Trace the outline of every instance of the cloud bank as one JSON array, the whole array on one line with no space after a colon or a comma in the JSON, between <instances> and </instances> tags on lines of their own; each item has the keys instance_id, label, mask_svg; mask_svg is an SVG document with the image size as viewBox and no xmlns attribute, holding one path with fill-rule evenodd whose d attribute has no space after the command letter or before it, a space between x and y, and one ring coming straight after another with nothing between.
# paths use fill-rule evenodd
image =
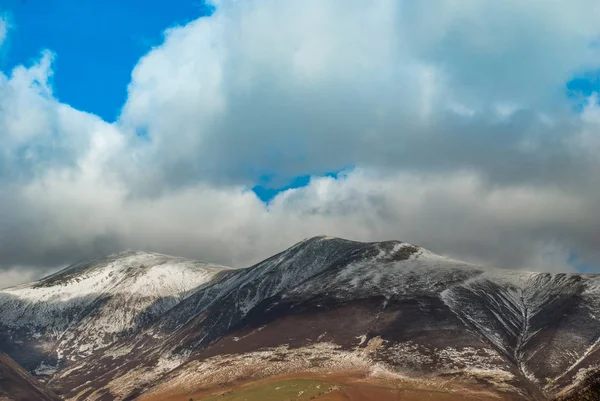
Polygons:
<instances>
[{"instance_id":1,"label":"cloud bank","mask_svg":"<svg viewBox=\"0 0 600 401\"><path fill-rule=\"evenodd\" d=\"M45 51L37 62L0 75L0 287L20 282L80 259L130 248L169 253L236 266L252 264L308 236L326 234L361 240L401 239L456 258L499 267L552 271L597 270L600 265L600 133L600 112L597 99L567 96L565 84L574 77L597 70L600 6L594 1L482 2L475 0L421 2L416 0L332 1L216 1L214 14L165 31L163 43L141 58L134 69L120 117L113 123L74 109L52 96L53 52ZM282 192L266 205L249 189L266 175L277 186L306 173L314 176L307 186ZM323 176L325 172L346 169L336 178ZM0 45L6 30L0 21Z\"/></svg>"}]
</instances>

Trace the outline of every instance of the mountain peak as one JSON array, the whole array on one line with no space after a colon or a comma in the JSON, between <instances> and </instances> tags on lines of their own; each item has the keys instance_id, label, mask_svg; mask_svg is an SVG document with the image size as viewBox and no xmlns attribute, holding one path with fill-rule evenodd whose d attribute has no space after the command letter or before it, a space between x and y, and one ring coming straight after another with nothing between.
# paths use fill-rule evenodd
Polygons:
<instances>
[{"instance_id":1,"label":"mountain peak","mask_svg":"<svg viewBox=\"0 0 600 401\"><path fill-rule=\"evenodd\" d=\"M0 320L14 330L24 330L28 336L42 338L49 342L61 339L57 346L59 356L67 348L80 356L85 356L97 349L107 346L129 331L154 319L193 293L196 289L212 280L215 276L228 269L222 266L154 253L128 251L78 263L36 282L0 291ZM79 347L79 342L85 342L85 346Z\"/></svg>"},{"instance_id":2,"label":"mountain peak","mask_svg":"<svg viewBox=\"0 0 600 401\"><path fill-rule=\"evenodd\" d=\"M33 283L33 287L46 287L69 283L73 281L80 281L91 276L97 275L107 271L119 271L120 273L139 276L145 271L156 269L160 266L171 266L176 269L182 268L194 270L217 269L229 269L224 266L157 253L129 250L78 262Z\"/></svg>"},{"instance_id":3,"label":"mountain peak","mask_svg":"<svg viewBox=\"0 0 600 401\"><path fill-rule=\"evenodd\" d=\"M323 235L308 238L250 268L234 269L155 253L128 251L76 264L36 283L0 291L0 346L23 366L39 375L52 374L52 381L73 397L85 390L87 400L106 393L120 400L161 380L164 385L172 382L166 373L200 382L239 374L259 377L274 363L293 372L314 367L294 364L314 354L314 365L327 370L340 361L342 371L349 361L357 361L368 368L388 369L388 374L414 374L447 380L448 375L480 383L532 399L575 382L580 371L600 362L600 313L600 276L535 273L481 267L440 256L423 248L401 241L361 242ZM241 368L236 361L247 356L254 362ZM229 366L235 367L233 372L209 373ZM267 366L253 363L264 354ZM102 379L90 383L91 374ZM125 388L123 378L132 381Z\"/></svg>"},{"instance_id":4,"label":"mountain peak","mask_svg":"<svg viewBox=\"0 0 600 401\"><path fill-rule=\"evenodd\" d=\"M431 255L440 256L421 247L405 242L397 240L392 240L377 242L364 242L325 235L319 235L307 238L288 249L289 251L299 247L314 246L321 248L320 252L336 252L343 248L349 248L354 250L353 256L358 257L357 253L363 252L365 258L372 257L379 260L384 261L404 260L418 253L422 255Z\"/></svg>"}]
</instances>

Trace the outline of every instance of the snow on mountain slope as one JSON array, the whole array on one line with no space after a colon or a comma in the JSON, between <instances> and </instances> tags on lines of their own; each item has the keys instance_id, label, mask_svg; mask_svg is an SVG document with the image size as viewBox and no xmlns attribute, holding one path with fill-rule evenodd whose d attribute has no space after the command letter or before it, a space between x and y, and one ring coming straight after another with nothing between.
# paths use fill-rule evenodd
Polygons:
<instances>
[{"instance_id":1,"label":"snow on mountain slope","mask_svg":"<svg viewBox=\"0 0 600 401\"><path fill-rule=\"evenodd\" d=\"M572 376L581 368L586 368L600 361L600 276L588 274L551 274L480 267L449 259L409 244L394 242L385 242L377 245L381 250L379 254L354 261L341 269L328 270L316 279L310 280L282 295L283 299L290 298L296 302L323 294L330 298L345 300L383 296L386 304L392 300L434 298L440 299L464 324L468 330L490 345L486 352L498 353L518 369L512 374L523 377L537 387L548 391L560 385L560 381ZM403 250L410 251L410 258L397 258ZM424 356L416 353L415 360ZM404 347L405 356L410 352ZM598 350L593 359L589 357ZM430 301L422 300L423 305Z\"/></svg>"},{"instance_id":2,"label":"snow on mountain slope","mask_svg":"<svg viewBox=\"0 0 600 401\"><path fill-rule=\"evenodd\" d=\"M474 334L465 335L457 342L456 335L466 328L441 300L439 294L446 289L484 273L486 269L441 257L418 247L396 241L377 243L362 243L327 237L316 237L304 241L250 268L226 272L173 308L170 312L130 342L121 342L92 362L81 361L73 372L59 373L55 378L74 390L69 394L84 394L87 400L108 393L126 395L157 381L164 372L163 367L167 364L174 369L190 360L201 359L217 351L211 349L216 342L225 348L218 352L228 353L229 346L239 352L252 352L262 347L273 348L292 343L302 347L315 342L329 341L344 347L353 347L379 336L388 344L381 351L389 349L388 355L377 356L384 363L404 369L424 357L419 353L410 353L410 340L427 341L424 345L425 352L433 352L432 343L447 355L465 355L461 366L486 367L485 374L505 373L505 361L499 356L494 364L479 362L497 353ZM134 350L139 362L134 368L129 360L116 358L121 349ZM433 371L448 364L448 357L439 357L426 368ZM247 326L249 333L237 335L244 340L234 340L228 336ZM319 325L313 323L316 318L329 310L332 314ZM455 348L475 345L480 351L463 353ZM400 312L410 324L394 326ZM84 382L95 374L95 390ZM310 317L297 323L293 317L304 313ZM346 304L357 304L346 313ZM408 355L404 362L398 359L400 354ZM280 328L271 330L272 324Z\"/></svg>"},{"instance_id":3,"label":"snow on mountain slope","mask_svg":"<svg viewBox=\"0 0 600 401\"><path fill-rule=\"evenodd\" d=\"M485 274L448 289L441 296L453 312L463 320L466 325L488 340L495 348L512 361L529 380L543 387L564 377L597 340L600 335L600 293L595 289L600 277L591 275L535 273L522 273L517 281L500 274Z\"/></svg>"},{"instance_id":4,"label":"snow on mountain slope","mask_svg":"<svg viewBox=\"0 0 600 401\"><path fill-rule=\"evenodd\" d=\"M120 337L153 320L191 294L193 290L208 282L217 274L228 268L159 254L136 252L128 252L77 264L37 282L0 291L0 331L16 348L12 353L30 368L42 358L46 362L37 368L47 368L66 358L73 360L83 357L96 349L105 347ZM33 343L40 355L25 355L19 358L18 346L20 342Z\"/></svg>"},{"instance_id":5,"label":"snow on mountain slope","mask_svg":"<svg viewBox=\"0 0 600 401\"><path fill-rule=\"evenodd\" d=\"M463 382L469 385L487 386L517 399L543 399L571 385L583 370L600 366L600 275L534 273L481 267L443 257L416 246L396 241L363 243L328 237L315 237L301 242L264 261L246 269L229 269L153 254L126 254L72 267L40 282L0 292L0 333L10 333L0 346L12 346L17 355L37 361L31 368L56 368L50 382L71 400L107 400L128 398L181 376L205 384L207 360L227 367L227 377L218 377L218 382L236 379L240 371L259 377L269 370L251 363L239 370L235 364L267 349L277 351L276 361L291 372L302 366L317 370L343 366L346 359L361 360L361 365L394 377ZM14 345L25 338L23 346Z\"/></svg>"},{"instance_id":6,"label":"snow on mountain slope","mask_svg":"<svg viewBox=\"0 0 600 401\"><path fill-rule=\"evenodd\" d=\"M511 388L529 398L539 398L569 382L579 370L600 363L598 346L600 335L600 275L534 273L481 267L446 258L410 244L399 242L361 243L318 236L303 242L247 271L242 271L223 282L224 290L214 297L222 307L215 308L205 305L197 311L205 318L201 321L193 321L181 327L182 334L177 344L187 350L202 349L218 338L222 347L243 350L243 342L255 343L251 347L276 347L286 343L304 347L319 341L330 341L343 347L355 347L380 337L383 345L370 357L397 372L433 372L474 377L502 388ZM228 346L222 337L245 326L250 327ZM316 324L324 313L329 317L322 323ZM302 324L311 326L307 331L299 329ZM304 320L295 320L300 315L309 316ZM277 321L277 329L268 330ZM185 302L200 296L196 294Z\"/></svg>"},{"instance_id":7,"label":"snow on mountain slope","mask_svg":"<svg viewBox=\"0 0 600 401\"><path fill-rule=\"evenodd\" d=\"M317 280L311 280L293 289L284 296L299 297L302 293L309 294L326 293L341 299L346 298L354 299L367 297L375 295L387 297L402 296L408 296L412 294L436 294L454 283L459 283L481 274L486 270L480 267L446 258L410 244L396 241L389 241L370 245L369 250L358 257L353 257L347 265L337 269L329 269Z\"/></svg>"}]
</instances>

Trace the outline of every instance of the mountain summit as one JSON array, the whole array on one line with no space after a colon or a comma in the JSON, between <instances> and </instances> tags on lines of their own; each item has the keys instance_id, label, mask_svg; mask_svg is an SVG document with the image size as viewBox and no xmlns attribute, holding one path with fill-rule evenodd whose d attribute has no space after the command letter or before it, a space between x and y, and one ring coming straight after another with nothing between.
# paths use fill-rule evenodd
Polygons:
<instances>
[{"instance_id":1,"label":"mountain summit","mask_svg":"<svg viewBox=\"0 0 600 401\"><path fill-rule=\"evenodd\" d=\"M452 394L509 399L547 399L568 392L586 372L600 364L600 276L587 274L549 274L486 268L445 258L420 247L397 241L364 243L322 236L307 239L260 263L244 269L234 269L155 254L125 253L78 264L35 283L0 291L0 349L45 380L58 393L71 400L153 400L176 394L183 396L236 383L288 375L359 375L364 382L401 383L411 388L434 389Z\"/></svg>"},{"instance_id":2,"label":"mountain summit","mask_svg":"<svg viewBox=\"0 0 600 401\"><path fill-rule=\"evenodd\" d=\"M104 258L78 263L36 282L0 291L0 343L26 367L39 373L52 372L55 362L84 358L96 350L105 348L119 339L161 316L203 284L207 283L219 272L228 268L159 254L136 252L125 252Z\"/></svg>"}]
</instances>

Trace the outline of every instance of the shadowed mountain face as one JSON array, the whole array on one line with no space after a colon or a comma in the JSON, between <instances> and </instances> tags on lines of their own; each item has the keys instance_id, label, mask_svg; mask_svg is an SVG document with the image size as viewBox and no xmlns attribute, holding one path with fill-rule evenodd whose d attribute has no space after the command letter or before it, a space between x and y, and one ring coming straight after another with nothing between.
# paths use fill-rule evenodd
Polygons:
<instances>
[{"instance_id":1,"label":"shadowed mountain face","mask_svg":"<svg viewBox=\"0 0 600 401\"><path fill-rule=\"evenodd\" d=\"M484 268L444 258L419 247L400 242L362 243L327 237L316 237L302 242L254 266L244 269L232 269L153 254L127 253L74 266L39 282L0 292L0 347L69 400L161 399L167 394L189 394L241 381L256 380L279 375L310 374L314 375L349 372L371 382L401 383L412 388L434 388L482 397L500 396L506 399L549 399L570 389L586 371L600 365L600 276L590 275L534 273Z\"/></svg>"},{"instance_id":2,"label":"shadowed mountain face","mask_svg":"<svg viewBox=\"0 0 600 401\"><path fill-rule=\"evenodd\" d=\"M56 401L60 399L57 396L40 383L29 373L18 365L6 354L0 352L0 400L13 401Z\"/></svg>"}]
</instances>

